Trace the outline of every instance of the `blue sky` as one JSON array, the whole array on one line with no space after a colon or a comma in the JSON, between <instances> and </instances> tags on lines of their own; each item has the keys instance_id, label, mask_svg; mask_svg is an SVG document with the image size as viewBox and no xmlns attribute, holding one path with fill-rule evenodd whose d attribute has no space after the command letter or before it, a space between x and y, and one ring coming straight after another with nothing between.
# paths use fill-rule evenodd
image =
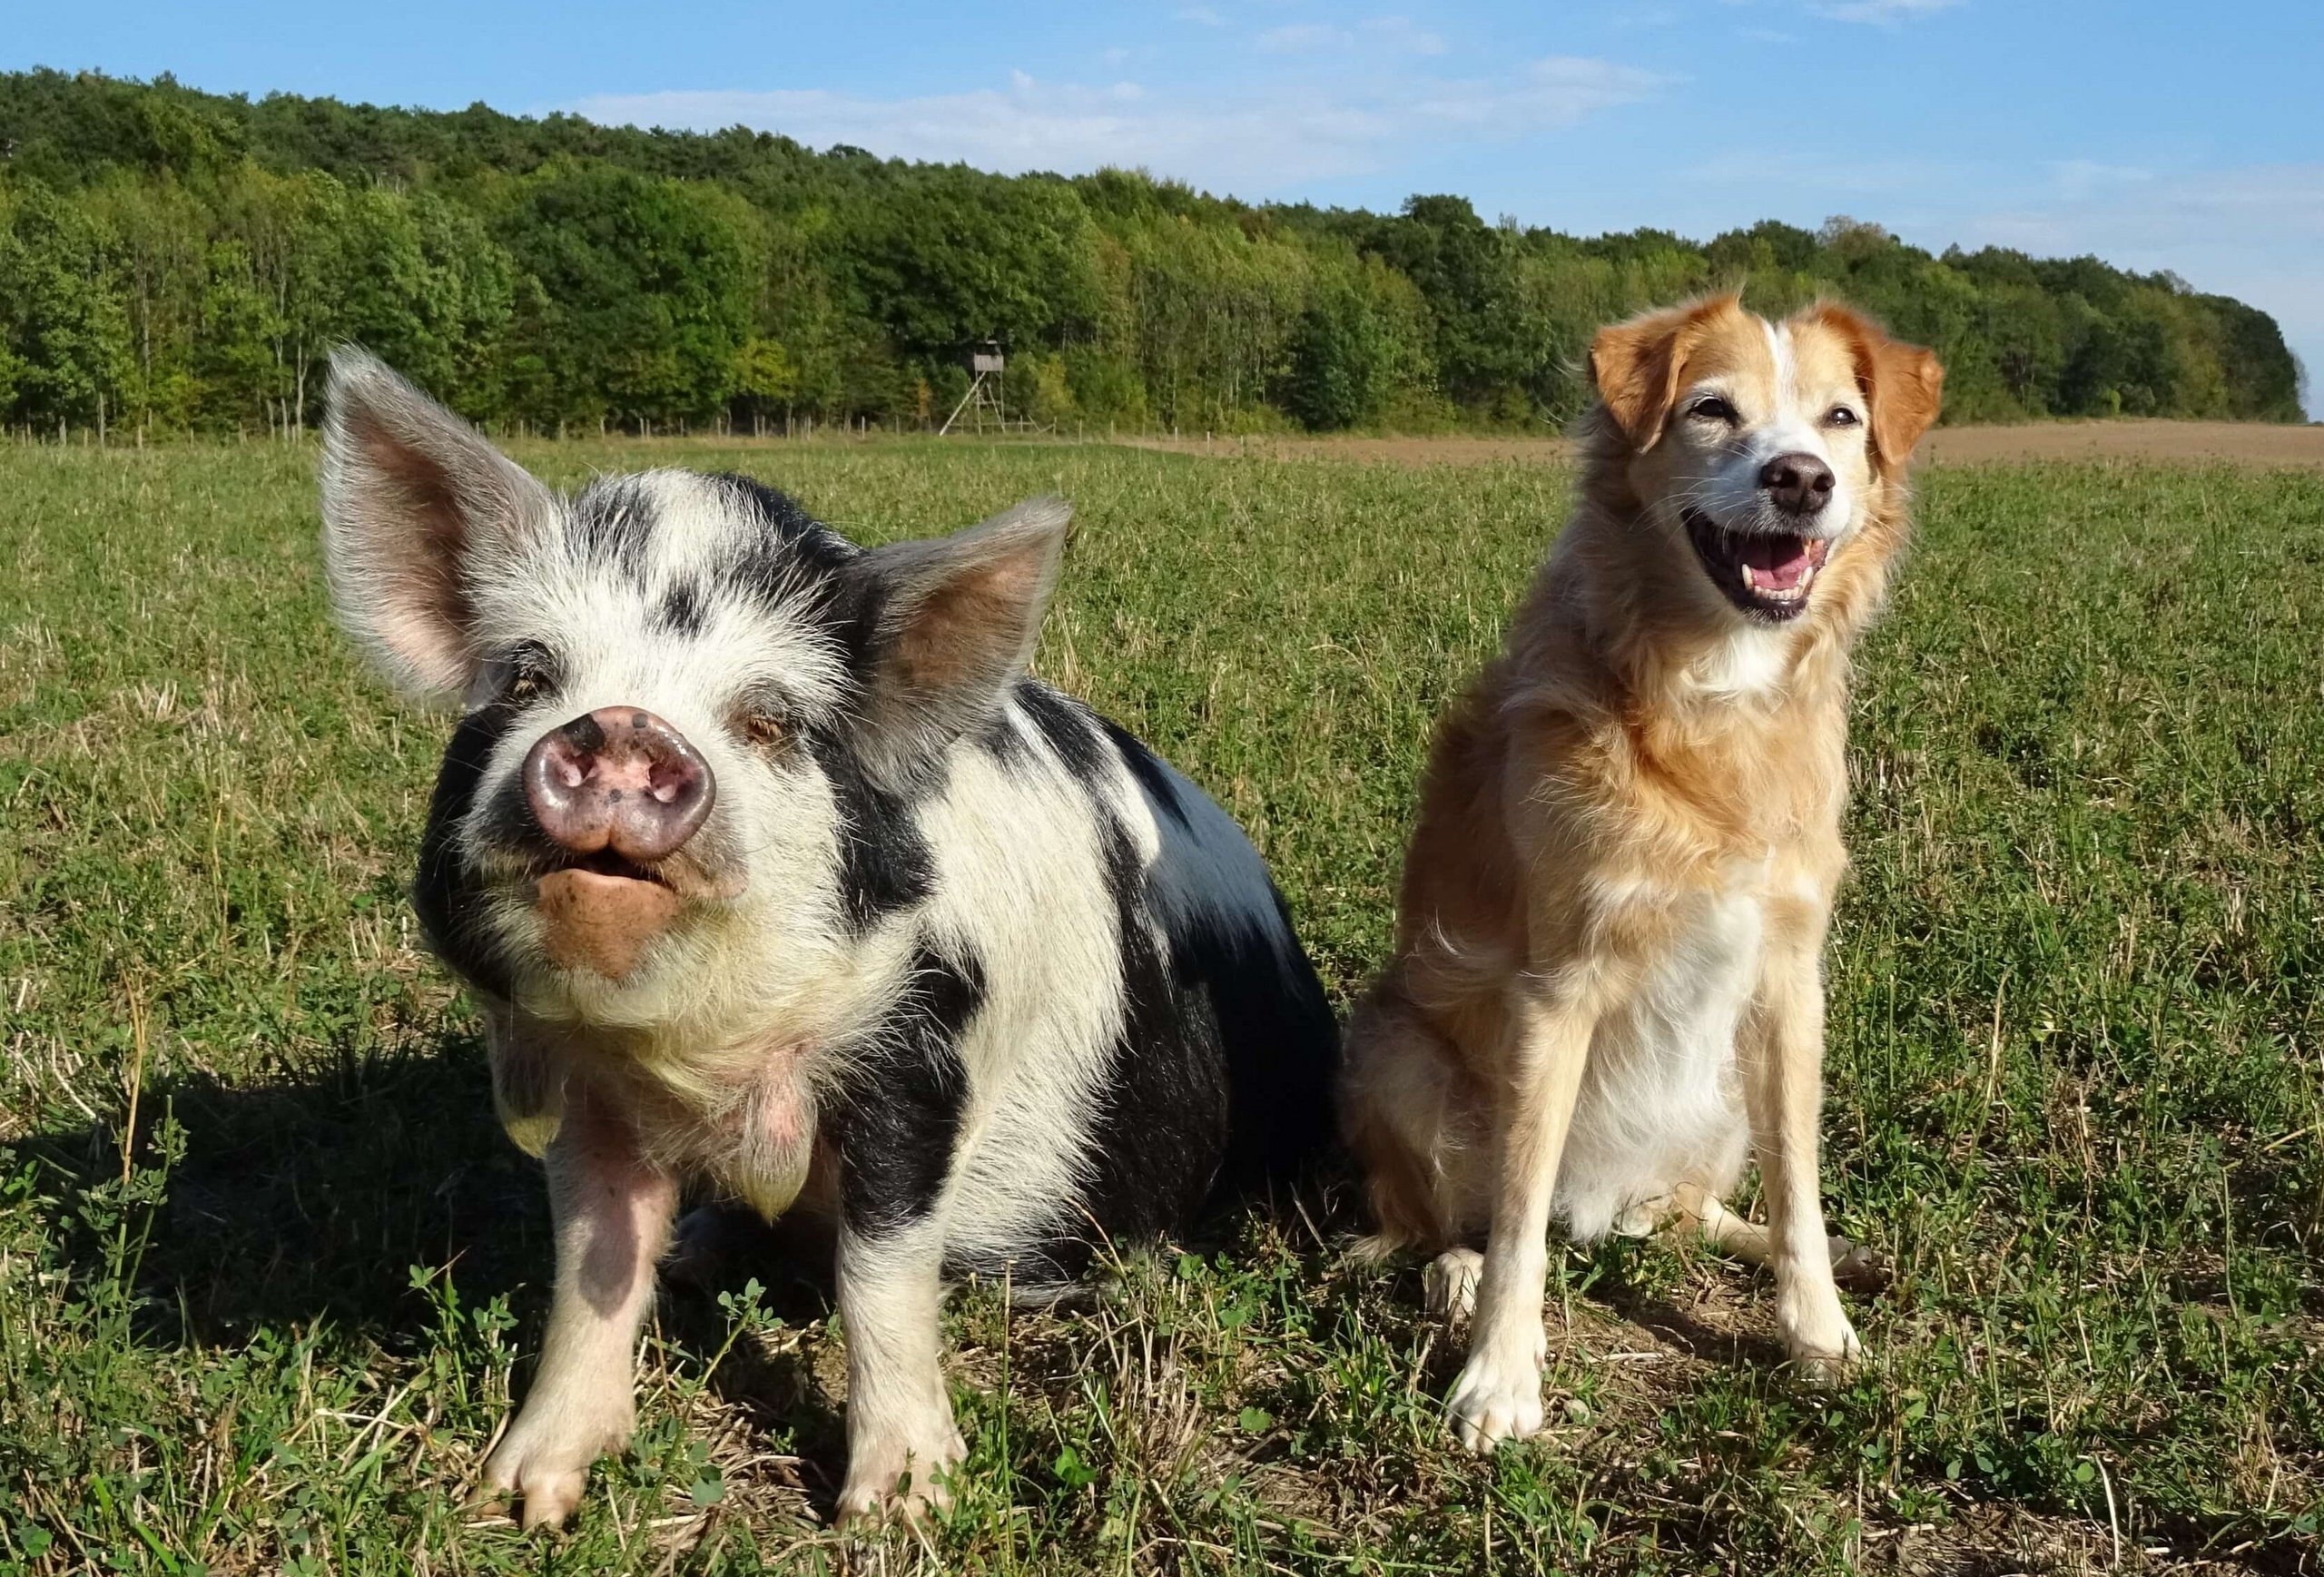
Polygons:
<instances>
[{"instance_id":1,"label":"blue sky","mask_svg":"<svg viewBox=\"0 0 2324 1577\"><path fill-rule=\"evenodd\" d=\"M1767 216L1813 225L1835 212L1877 222L1924 245L2003 243L2049 255L2086 251L2246 298L2275 312L2308 368L2324 370L2324 13L2315 0L2191 5L2158 0L1534 0L1333 5L1293 0L1217 0L1133 6L1054 4L747 5L730 0L347 5L128 1L74 5L0 5L0 64L159 74L218 91L283 90L446 108L480 100L516 113L570 108L599 118L706 128L742 121L803 139L1012 171L1137 164L1236 195L1393 208L1413 191L1465 192L1482 212L1583 233L1653 224L1699 238Z\"/></svg>"}]
</instances>

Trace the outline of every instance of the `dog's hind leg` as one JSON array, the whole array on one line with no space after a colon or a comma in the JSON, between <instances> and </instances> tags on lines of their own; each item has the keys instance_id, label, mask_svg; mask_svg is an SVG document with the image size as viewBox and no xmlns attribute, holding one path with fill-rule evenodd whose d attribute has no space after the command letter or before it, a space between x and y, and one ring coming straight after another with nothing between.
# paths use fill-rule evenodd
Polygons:
<instances>
[{"instance_id":1,"label":"dog's hind leg","mask_svg":"<svg viewBox=\"0 0 2324 1577\"><path fill-rule=\"evenodd\" d=\"M1663 1229L1674 1237L1697 1235L1714 1250L1760 1268L1773 1268L1773 1246L1767 1227L1735 1215L1720 1199L1693 1185L1682 1185L1672 1198L1677 1208ZM1885 1290L1892 1276L1888 1265L1876 1251L1833 1233L1827 1241L1837 1283L1860 1294L1870 1295Z\"/></svg>"}]
</instances>

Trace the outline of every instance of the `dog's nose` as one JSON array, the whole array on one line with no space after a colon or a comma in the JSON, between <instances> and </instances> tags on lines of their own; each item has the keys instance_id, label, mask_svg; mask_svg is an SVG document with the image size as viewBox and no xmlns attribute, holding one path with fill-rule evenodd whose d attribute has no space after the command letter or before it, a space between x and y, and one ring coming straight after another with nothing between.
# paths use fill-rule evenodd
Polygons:
<instances>
[{"instance_id":1,"label":"dog's nose","mask_svg":"<svg viewBox=\"0 0 2324 1577\"><path fill-rule=\"evenodd\" d=\"M543 735L529 751L521 774L528 801L544 833L557 844L576 853L588 854L609 849L626 860L655 861L676 852L701 826L715 799L713 774L697 751L670 724L644 709L615 706L587 713Z\"/></svg>"},{"instance_id":2,"label":"dog's nose","mask_svg":"<svg viewBox=\"0 0 2324 1577\"><path fill-rule=\"evenodd\" d=\"M1802 451L1779 455L1764 465L1758 476L1758 485L1778 509L1795 515L1810 514L1824 507L1837 482L1832 470L1822 460Z\"/></svg>"}]
</instances>

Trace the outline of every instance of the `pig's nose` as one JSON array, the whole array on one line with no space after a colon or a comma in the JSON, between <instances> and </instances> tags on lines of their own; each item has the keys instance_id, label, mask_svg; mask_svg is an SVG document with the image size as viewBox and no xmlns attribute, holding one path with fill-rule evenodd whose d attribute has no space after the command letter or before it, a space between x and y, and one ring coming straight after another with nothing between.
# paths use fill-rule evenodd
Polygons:
<instances>
[{"instance_id":1,"label":"pig's nose","mask_svg":"<svg viewBox=\"0 0 2324 1577\"><path fill-rule=\"evenodd\" d=\"M578 717L542 736L529 752L522 771L527 795L539 825L551 840L573 853L588 855L608 849L623 858L641 862L656 861L675 852L700 828L714 800L714 782L709 766L675 727L642 708L606 707Z\"/></svg>"},{"instance_id":2,"label":"pig's nose","mask_svg":"<svg viewBox=\"0 0 2324 1577\"><path fill-rule=\"evenodd\" d=\"M1760 488L1768 492L1777 508L1790 514L1807 514L1822 508L1837 484L1833 472L1822 460L1804 452L1790 452L1775 457L1761 468L1758 479Z\"/></svg>"}]
</instances>

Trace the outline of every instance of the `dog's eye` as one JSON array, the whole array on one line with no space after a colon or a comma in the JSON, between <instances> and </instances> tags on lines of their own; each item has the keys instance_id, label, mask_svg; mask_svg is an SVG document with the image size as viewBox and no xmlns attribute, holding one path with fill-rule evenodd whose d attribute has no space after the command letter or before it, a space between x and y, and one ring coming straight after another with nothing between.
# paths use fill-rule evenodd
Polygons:
<instances>
[{"instance_id":1,"label":"dog's eye","mask_svg":"<svg viewBox=\"0 0 2324 1577\"><path fill-rule=\"evenodd\" d=\"M1696 400L1689 409L1689 415L1698 419L1718 421L1733 425L1739 419L1734 408L1725 399L1713 396L1708 396Z\"/></svg>"},{"instance_id":2,"label":"dog's eye","mask_svg":"<svg viewBox=\"0 0 2324 1577\"><path fill-rule=\"evenodd\" d=\"M1841 405L1833 408L1827 415L1825 420L1827 425L1834 427L1851 427L1857 424L1858 417L1851 408Z\"/></svg>"}]
</instances>

